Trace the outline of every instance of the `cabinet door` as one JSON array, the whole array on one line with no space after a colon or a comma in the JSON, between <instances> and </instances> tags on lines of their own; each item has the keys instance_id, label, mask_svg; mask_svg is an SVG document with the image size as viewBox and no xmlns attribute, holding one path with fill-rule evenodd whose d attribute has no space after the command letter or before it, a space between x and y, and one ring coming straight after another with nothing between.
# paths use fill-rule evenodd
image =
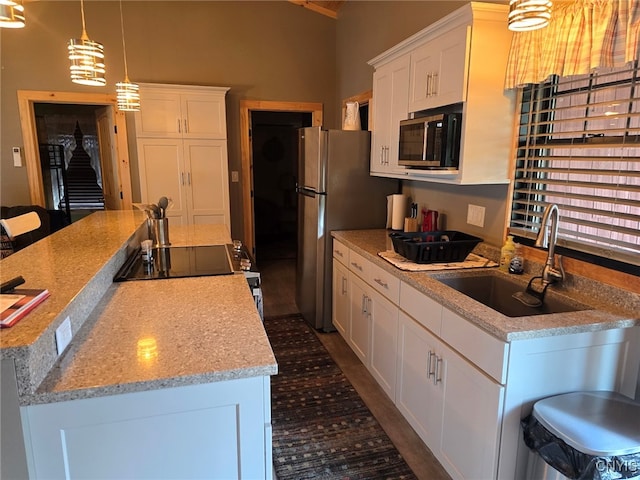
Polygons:
<instances>
[{"instance_id":1,"label":"cabinet door","mask_svg":"<svg viewBox=\"0 0 640 480\"><path fill-rule=\"evenodd\" d=\"M442 345L439 350L439 358L444 359L438 365L437 375L443 379L440 383L443 399L441 440L436 455L450 475L455 479L496 478L502 420L504 396L504 387L486 376L452 350Z\"/></svg>"},{"instance_id":2,"label":"cabinet door","mask_svg":"<svg viewBox=\"0 0 640 480\"><path fill-rule=\"evenodd\" d=\"M182 95L181 99L182 125L183 138L194 138L225 139L226 135L225 94L191 94L189 95Z\"/></svg>"},{"instance_id":3,"label":"cabinet door","mask_svg":"<svg viewBox=\"0 0 640 480\"><path fill-rule=\"evenodd\" d=\"M371 160L370 169L372 173L397 173L403 170L398 167L398 156L399 122L408 116L407 104L409 89L409 63L410 59L407 54L381 67L374 72L373 83L373 122Z\"/></svg>"},{"instance_id":4,"label":"cabinet door","mask_svg":"<svg viewBox=\"0 0 640 480\"><path fill-rule=\"evenodd\" d=\"M175 88L167 89L141 86L141 110L135 114L136 122L136 133L138 137L156 138L169 136L196 139L226 139L226 124L225 91L195 93L184 93Z\"/></svg>"},{"instance_id":5,"label":"cabinet door","mask_svg":"<svg viewBox=\"0 0 640 480\"><path fill-rule=\"evenodd\" d=\"M332 320L333 324L337 330L347 342L349 338L350 320L349 288L348 290L349 280L349 274L347 268L340 262L334 258L333 263L333 271Z\"/></svg>"},{"instance_id":6,"label":"cabinet door","mask_svg":"<svg viewBox=\"0 0 640 480\"><path fill-rule=\"evenodd\" d=\"M187 196L188 214L188 220L190 224L225 224L230 228L229 193L226 140L184 140L185 162L185 180Z\"/></svg>"},{"instance_id":7,"label":"cabinet door","mask_svg":"<svg viewBox=\"0 0 640 480\"><path fill-rule=\"evenodd\" d=\"M150 138L157 137L180 137L182 133L181 99L179 94L164 93L146 89L142 86L141 91L141 107L140 111L135 113L136 125L136 135Z\"/></svg>"},{"instance_id":8,"label":"cabinet door","mask_svg":"<svg viewBox=\"0 0 640 480\"><path fill-rule=\"evenodd\" d=\"M435 452L439 441L442 428L442 396L441 391L434 381L436 365L436 351L439 344L438 340L424 328L400 310L399 317L398 344L398 369L396 391L396 405L410 424L429 448ZM464 397L469 400L470 391Z\"/></svg>"},{"instance_id":9,"label":"cabinet door","mask_svg":"<svg viewBox=\"0 0 640 480\"><path fill-rule=\"evenodd\" d=\"M361 279L354 274L350 272L349 277L350 319L351 323L349 332L348 343L364 365L368 367L369 363L370 327L370 318L368 310L369 306L369 300L368 292L370 287Z\"/></svg>"},{"instance_id":10,"label":"cabinet door","mask_svg":"<svg viewBox=\"0 0 640 480\"><path fill-rule=\"evenodd\" d=\"M409 111L412 112L447 105L464 101L466 97L467 77L467 49L470 27L463 26L452 30L426 43L411 53L411 75L409 93Z\"/></svg>"},{"instance_id":11,"label":"cabinet door","mask_svg":"<svg viewBox=\"0 0 640 480\"><path fill-rule=\"evenodd\" d=\"M272 478L272 465L269 461L271 448L269 378L253 377L221 382L91 398L22 407L23 423L28 441L29 479L77 479L100 478L120 479L201 478L224 480L232 478Z\"/></svg>"},{"instance_id":12,"label":"cabinet door","mask_svg":"<svg viewBox=\"0 0 640 480\"><path fill-rule=\"evenodd\" d=\"M140 174L141 203L156 203L161 196L167 196L173 203L167 211L167 215L170 219L170 224L182 224L187 223L187 202L185 198L185 180L183 153L183 140L173 138L161 139L144 139L138 139L138 158Z\"/></svg>"},{"instance_id":13,"label":"cabinet door","mask_svg":"<svg viewBox=\"0 0 640 480\"><path fill-rule=\"evenodd\" d=\"M370 291L369 310L371 318L371 335L370 372L390 398L395 401L395 394L397 359L398 307L375 291Z\"/></svg>"}]
</instances>

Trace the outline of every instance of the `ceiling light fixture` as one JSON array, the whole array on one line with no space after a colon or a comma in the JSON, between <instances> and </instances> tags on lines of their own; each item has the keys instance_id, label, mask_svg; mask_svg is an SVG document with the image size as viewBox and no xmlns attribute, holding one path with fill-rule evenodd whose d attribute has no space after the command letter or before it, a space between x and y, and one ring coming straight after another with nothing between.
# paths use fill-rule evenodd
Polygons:
<instances>
[{"instance_id":1,"label":"ceiling light fixture","mask_svg":"<svg viewBox=\"0 0 640 480\"><path fill-rule=\"evenodd\" d=\"M122 5L122 0L120 0L120 13L124 66L125 76L124 81L116 84L117 102L119 110L126 111L140 111L140 101L139 86L129 80L128 73L126 51Z\"/></svg>"},{"instance_id":2,"label":"ceiling light fixture","mask_svg":"<svg viewBox=\"0 0 640 480\"><path fill-rule=\"evenodd\" d=\"M0 0L0 28L21 28L25 27L24 7L21 0Z\"/></svg>"},{"instance_id":3,"label":"ceiling light fixture","mask_svg":"<svg viewBox=\"0 0 640 480\"><path fill-rule=\"evenodd\" d=\"M552 1L548 0L510 0L510 11L508 17L508 28L513 31L529 31L539 29L547 26L551 16Z\"/></svg>"},{"instance_id":4,"label":"ceiling light fixture","mask_svg":"<svg viewBox=\"0 0 640 480\"><path fill-rule=\"evenodd\" d=\"M78 84L93 86L104 86L106 83L105 77L104 48L102 44L90 40L86 32L85 24L84 5L83 0L81 0L82 30L82 34L80 39L70 39L68 45L68 56L71 63L70 68L71 81Z\"/></svg>"}]
</instances>

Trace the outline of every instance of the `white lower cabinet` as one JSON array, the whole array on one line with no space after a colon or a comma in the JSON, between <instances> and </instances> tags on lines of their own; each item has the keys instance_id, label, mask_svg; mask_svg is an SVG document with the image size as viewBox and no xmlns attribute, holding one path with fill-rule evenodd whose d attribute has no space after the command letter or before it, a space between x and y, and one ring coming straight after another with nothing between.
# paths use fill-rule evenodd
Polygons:
<instances>
[{"instance_id":1,"label":"white lower cabinet","mask_svg":"<svg viewBox=\"0 0 640 480\"><path fill-rule=\"evenodd\" d=\"M450 348L441 345L436 355L436 381L439 385L442 396L442 430L439 438L434 446L436 456L453 478L464 479L488 479L495 478L497 472L504 393L504 387L494 381Z\"/></svg>"},{"instance_id":2,"label":"white lower cabinet","mask_svg":"<svg viewBox=\"0 0 640 480\"><path fill-rule=\"evenodd\" d=\"M369 370L388 396L395 401L397 361L396 349L398 330L398 307L375 291L371 291L369 311L371 320L371 346Z\"/></svg>"},{"instance_id":3,"label":"white lower cabinet","mask_svg":"<svg viewBox=\"0 0 640 480\"><path fill-rule=\"evenodd\" d=\"M399 358L396 403L398 408L452 477L463 479L490 479L496 476L504 387L486 376L454 351L446 346L425 328L403 312L400 312L398 351Z\"/></svg>"},{"instance_id":4,"label":"white lower cabinet","mask_svg":"<svg viewBox=\"0 0 640 480\"><path fill-rule=\"evenodd\" d=\"M204 384L21 407L30 479L147 478L176 478L239 479L272 478L270 377L254 377Z\"/></svg>"},{"instance_id":5,"label":"white lower cabinet","mask_svg":"<svg viewBox=\"0 0 640 480\"><path fill-rule=\"evenodd\" d=\"M144 203L155 203L162 195L171 199L171 206L166 212L171 224L224 224L231 229L230 214L226 140L192 140L143 138L138 140L138 158L141 175L141 193Z\"/></svg>"},{"instance_id":6,"label":"white lower cabinet","mask_svg":"<svg viewBox=\"0 0 640 480\"><path fill-rule=\"evenodd\" d=\"M577 390L613 390L633 398L640 368L640 327L615 329L503 341L403 280L402 274L394 274L337 241L340 261L334 271L334 323L343 337L451 477L456 480L524 479L528 452L523 442L520 421L529 414L535 401L550 396ZM340 312L346 310L340 284L347 275L348 320L340 320ZM338 326L343 323L350 326L342 329Z\"/></svg>"},{"instance_id":7,"label":"white lower cabinet","mask_svg":"<svg viewBox=\"0 0 640 480\"><path fill-rule=\"evenodd\" d=\"M438 339L402 311L399 316L398 353L398 370L396 396L396 405L426 445L432 445L439 438L442 427L442 394L434 380L436 362L435 353L439 344Z\"/></svg>"},{"instance_id":8,"label":"white lower cabinet","mask_svg":"<svg viewBox=\"0 0 640 480\"><path fill-rule=\"evenodd\" d=\"M332 322L334 326L344 338L348 338L350 326L350 317L349 278L349 271L342 263L335 259L333 261L333 272L332 295L333 300L332 307Z\"/></svg>"},{"instance_id":9,"label":"white lower cabinet","mask_svg":"<svg viewBox=\"0 0 640 480\"><path fill-rule=\"evenodd\" d=\"M369 296L370 287L360 278L351 272L349 276L350 308L350 329L348 333L347 342L365 366L369 367L370 353L370 340L371 324L369 312L370 305Z\"/></svg>"}]
</instances>

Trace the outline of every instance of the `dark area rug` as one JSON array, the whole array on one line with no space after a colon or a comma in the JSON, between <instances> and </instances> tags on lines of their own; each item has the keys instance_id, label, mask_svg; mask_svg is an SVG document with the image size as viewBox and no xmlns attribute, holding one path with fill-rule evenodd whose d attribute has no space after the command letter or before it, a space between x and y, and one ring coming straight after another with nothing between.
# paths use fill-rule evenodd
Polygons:
<instances>
[{"instance_id":1,"label":"dark area rug","mask_svg":"<svg viewBox=\"0 0 640 480\"><path fill-rule=\"evenodd\" d=\"M265 327L278 363L279 373L271 378L272 392L273 459L278 480L325 479L353 480L358 479L415 479L415 476L341 370L334 362L311 328L299 315L265 318Z\"/></svg>"}]
</instances>

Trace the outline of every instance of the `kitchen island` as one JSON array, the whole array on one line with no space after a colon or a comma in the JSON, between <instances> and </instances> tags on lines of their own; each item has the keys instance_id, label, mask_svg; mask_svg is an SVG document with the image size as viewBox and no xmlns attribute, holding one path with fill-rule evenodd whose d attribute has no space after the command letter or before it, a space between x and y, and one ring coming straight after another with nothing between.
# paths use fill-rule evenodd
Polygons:
<instances>
[{"instance_id":1,"label":"kitchen island","mask_svg":"<svg viewBox=\"0 0 640 480\"><path fill-rule=\"evenodd\" d=\"M336 328L424 442L454 479L524 479L529 450L523 443L520 421L531 413L533 403L542 398L573 391L590 390L613 390L634 398L637 389L640 365L640 296L569 275L561 287L553 286L546 298L562 296L568 301L580 303L584 310L509 318L438 280L453 276L479 276L483 282L491 275L507 278L509 274L485 268L420 272L400 270L378 254L393 248L386 230L333 231L333 321ZM474 252L494 261L498 259L499 250L480 243ZM520 282L524 291L531 271Z\"/></svg>"},{"instance_id":2,"label":"kitchen island","mask_svg":"<svg viewBox=\"0 0 640 480\"><path fill-rule=\"evenodd\" d=\"M277 365L243 273L219 276L112 283L113 277L126 258L146 236L146 218L139 212L98 212L1 261L2 282L19 274L26 278L25 288L48 288L52 296L12 328L1 330L3 418L3 477L22 468L15 458L5 460L5 444L19 451L14 428L4 420L17 414L24 432L24 449L29 478L143 477L172 478L271 478L270 375L277 374ZM231 243L229 233L223 225L171 226L170 231L171 246ZM55 333L68 317L74 338L61 355L56 350Z\"/></svg>"}]
</instances>

